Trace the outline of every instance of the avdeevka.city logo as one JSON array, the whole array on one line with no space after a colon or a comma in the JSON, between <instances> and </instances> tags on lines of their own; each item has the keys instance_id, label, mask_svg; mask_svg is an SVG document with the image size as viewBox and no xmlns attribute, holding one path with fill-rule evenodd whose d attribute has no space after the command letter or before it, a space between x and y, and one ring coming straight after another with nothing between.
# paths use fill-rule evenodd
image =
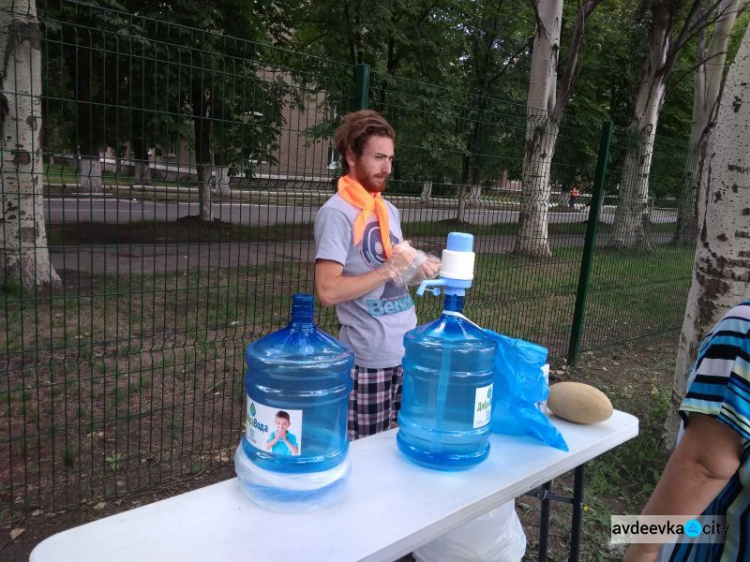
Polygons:
<instances>
[{"instance_id":1,"label":"avdeevka.city logo","mask_svg":"<svg viewBox=\"0 0 750 562\"><path fill-rule=\"evenodd\" d=\"M684 521L684 516L677 515L657 516L650 516L646 515L636 516L612 515L611 520L611 540L612 544L635 543L665 543L680 540L698 543L716 543L725 541L729 530L724 516L700 516Z\"/></svg>"},{"instance_id":2,"label":"avdeevka.city logo","mask_svg":"<svg viewBox=\"0 0 750 562\"><path fill-rule=\"evenodd\" d=\"M703 527L697 519L693 519L686 522L684 526L684 533L689 537L694 538L699 536L703 532Z\"/></svg>"}]
</instances>

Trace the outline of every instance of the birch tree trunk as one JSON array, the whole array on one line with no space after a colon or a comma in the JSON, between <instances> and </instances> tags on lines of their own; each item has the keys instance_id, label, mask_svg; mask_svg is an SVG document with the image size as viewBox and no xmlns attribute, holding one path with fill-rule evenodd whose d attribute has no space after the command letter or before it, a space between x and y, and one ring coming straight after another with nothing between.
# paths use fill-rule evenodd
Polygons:
<instances>
[{"instance_id":1,"label":"birch tree trunk","mask_svg":"<svg viewBox=\"0 0 750 562\"><path fill-rule=\"evenodd\" d=\"M224 196L231 196L230 180L231 182L230 173L229 160L226 150L219 149L214 152L214 170L216 171L215 182L215 193Z\"/></svg>"},{"instance_id":2,"label":"birch tree trunk","mask_svg":"<svg viewBox=\"0 0 750 562\"><path fill-rule=\"evenodd\" d=\"M50 261L45 229L43 206L42 148L40 143L41 117L41 40L35 1L5 0L0 3L0 60L2 64L0 108L2 162L0 196L0 284L13 283L29 289L39 286L59 287L60 280Z\"/></svg>"},{"instance_id":3,"label":"birch tree trunk","mask_svg":"<svg viewBox=\"0 0 750 562\"><path fill-rule=\"evenodd\" d=\"M231 195L231 191L230 184L231 179L228 166L219 166L215 168L217 170L216 183L216 193L222 195L227 196Z\"/></svg>"},{"instance_id":4,"label":"birch tree trunk","mask_svg":"<svg viewBox=\"0 0 750 562\"><path fill-rule=\"evenodd\" d=\"M513 253L543 257L551 256L548 233L548 223L550 192L550 171L559 127L553 116L555 105L563 0L539 0L537 7L537 20L533 48L530 84L527 99L527 121L522 178L522 192L518 231Z\"/></svg>"},{"instance_id":5,"label":"birch tree trunk","mask_svg":"<svg viewBox=\"0 0 750 562\"><path fill-rule=\"evenodd\" d=\"M422 203L428 204L432 202L432 192L433 180L426 180L423 184L423 188L420 197Z\"/></svg>"},{"instance_id":6,"label":"birch tree trunk","mask_svg":"<svg viewBox=\"0 0 750 562\"><path fill-rule=\"evenodd\" d=\"M700 156L703 150L710 121L715 117L720 92L727 49L732 30L736 22L739 5L739 0L725 0L718 8L719 12L711 39L705 54L699 48L698 57L700 66L695 70L694 101L693 105L690 141L690 152L685 169L685 176L679 199L678 214L673 242L686 241L693 242L697 234L696 225L695 205L699 179L698 173Z\"/></svg>"},{"instance_id":7,"label":"birch tree trunk","mask_svg":"<svg viewBox=\"0 0 750 562\"><path fill-rule=\"evenodd\" d=\"M479 207L481 203L480 204L482 188L481 184L471 184L470 191L468 197L469 202L471 206L475 207Z\"/></svg>"},{"instance_id":8,"label":"birch tree trunk","mask_svg":"<svg viewBox=\"0 0 750 562\"><path fill-rule=\"evenodd\" d=\"M103 190L102 169L101 158L98 154L98 150L94 150L91 154L81 154L79 162L79 182L81 191L89 193L101 193ZM97 154L92 153L95 151Z\"/></svg>"},{"instance_id":9,"label":"birch tree trunk","mask_svg":"<svg viewBox=\"0 0 750 562\"><path fill-rule=\"evenodd\" d=\"M615 246L622 250L638 248L650 249L648 191L655 136L660 110L664 100L666 75L664 71L670 46L671 16L668 2L653 1L652 18L642 76L637 95L633 118L630 126L635 136L635 141L626 154L620 184L620 199L615 214L614 226L615 232Z\"/></svg>"},{"instance_id":10,"label":"birch tree trunk","mask_svg":"<svg viewBox=\"0 0 750 562\"><path fill-rule=\"evenodd\" d=\"M466 197L467 185L464 183L462 183L457 186L457 199L458 207L457 211L456 220L458 224L464 223L465 212L466 208Z\"/></svg>"},{"instance_id":11,"label":"birch tree trunk","mask_svg":"<svg viewBox=\"0 0 750 562\"><path fill-rule=\"evenodd\" d=\"M673 384L673 405L665 427L665 444L672 449L675 445L678 423L677 408L686 390L686 375L689 365L694 361L699 343L727 309L750 296L750 135L750 92L747 86L750 81L750 28L747 29L734 63L728 72L718 111L715 127L711 134L700 166L701 174L697 203L700 231L695 257L695 264L678 349Z\"/></svg>"},{"instance_id":12,"label":"birch tree trunk","mask_svg":"<svg viewBox=\"0 0 750 562\"><path fill-rule=\"evenodd\" d=\"M199 216L202 221L209 222L213 220L210 182L211 178L211 155L210 148L212 105L211 92L203 88L202 84L195 82L191 90L195 140L195 152L199 194L199 205L200 211Z\"/></svg>"}]
</instances>

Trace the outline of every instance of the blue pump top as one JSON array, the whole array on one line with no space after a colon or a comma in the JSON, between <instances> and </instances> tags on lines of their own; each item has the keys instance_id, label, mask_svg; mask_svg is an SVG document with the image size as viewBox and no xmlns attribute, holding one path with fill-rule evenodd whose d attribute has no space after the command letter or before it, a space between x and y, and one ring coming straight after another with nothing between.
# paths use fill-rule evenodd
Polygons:
<instances>
[{"instance_id":1,"label":"blue pump top","mask_svg":"<svg viewBox=\"0 0 750 562\"><path fill-rule=\"evenodd\" d=\"M445 295L454 295L464 297L466 289L471 287L473 281L469 280L444 277L441 275L438 279L422 281L415 293L423 297L425 290L429 290L435 296L440 295L441 287ZM459 232L452 232L448 234L445 249L454 252L463 252L472 253L474 237L472 234Z\"/></svg>"},{"instance_id":2,"label":"blue pump top","mask_svg":"<svg viewBox=\"0 0 750 562\"><path fill-rule=\"evenodd\" d=\"M472 234L457 232L452 232L447 235L446 249L448 250L460 252L473 252L473 240L474 238Z\"/></svg>"}]
</instances>

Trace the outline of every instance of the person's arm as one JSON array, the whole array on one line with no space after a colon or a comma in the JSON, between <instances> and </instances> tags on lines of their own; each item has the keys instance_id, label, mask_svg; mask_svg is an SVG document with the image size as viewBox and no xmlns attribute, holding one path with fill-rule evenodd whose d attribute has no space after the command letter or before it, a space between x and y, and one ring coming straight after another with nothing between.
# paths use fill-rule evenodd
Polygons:
<instances>
[{"instance_id":1,"label":"person's arm","mask_svg":"<svg viewBox=\"0 0 750 562\"><path fill-rule=\"evenodd\" d=\"M719 493L739 468L742 451L742 438L737 431L707 415L692 413L682 439L671 456L653 493L641 515L699 515ZM624 557L624 562L648 562L657 560L660 544L637 543L630 546Z\"/></svg>"},{"instance_id":2,"label":"person's arm","mask_svg":"<svg viewBox=\"0 0 750 562\"><path fill-rule=\"evenodd\" d=\"M407 243L402 243L393 247L392 255L383 266L364 274L358 275L343 275L343 264L335 261L322 259L316 260L315 279L315 291L323 306L330 306L358 298L368 293L392 280L397 280L408 270L410 265L416 256L416 251Z\"/></svg>"},{"instance_id":3,"label":"person's arm","mask_svg":"<svg viewBox=\"0 0 750 562\"><path fill-rule=\"evenodd\" d=\"M343 265L337 262L328 260L317 260L315 268L315 291L322 305L327 307L358 298L370 292L391 280L391 275L388 269L384 266L362 275L351 276L343 275Z\"/></svg>"}]
</instances>

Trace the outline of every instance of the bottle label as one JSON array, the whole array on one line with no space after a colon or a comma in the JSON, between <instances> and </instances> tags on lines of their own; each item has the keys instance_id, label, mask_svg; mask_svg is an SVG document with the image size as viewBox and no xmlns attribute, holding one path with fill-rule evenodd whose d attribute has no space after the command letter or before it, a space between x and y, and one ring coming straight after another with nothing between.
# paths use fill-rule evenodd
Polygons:
<instances>
[{"instance_id":1,"label":"bottle label","mask_svg":"<svg viewBox=\"0 0 750 562\"><path fill-rule=\"evenodd\" d=\"M247 404L246 437L249 443L258 449L265 452L285 456L299 456L302 451L302 410L282 409L267 406L259 403L248 396Z\"/></svg>"},{"instance_id":2,"label":"bottle label","mask_svg":"<svg viewBox=\"0 0 750 562\"><path fill-rule=\"evenodd\" d=\"M543 378L545 383L548 388L549 385L549 372L550 368L549 364L544 364L541 368ZM537 408L544 413L546 412L546 407L547 401L546 400L535 403Z\"/></svg>"},{"instance_id":3,"label":"bottle label","mask_svg":"<svg viewBox=\"0 0 750 562\"><path fill-rule=\"evenodd\" d=\"M474 411L473 428L479 428L489 424L491 420L492 398L493 384L488 385L488 386L477 388L475 392L475 404Z\"/></svg>"}]
</instances>

